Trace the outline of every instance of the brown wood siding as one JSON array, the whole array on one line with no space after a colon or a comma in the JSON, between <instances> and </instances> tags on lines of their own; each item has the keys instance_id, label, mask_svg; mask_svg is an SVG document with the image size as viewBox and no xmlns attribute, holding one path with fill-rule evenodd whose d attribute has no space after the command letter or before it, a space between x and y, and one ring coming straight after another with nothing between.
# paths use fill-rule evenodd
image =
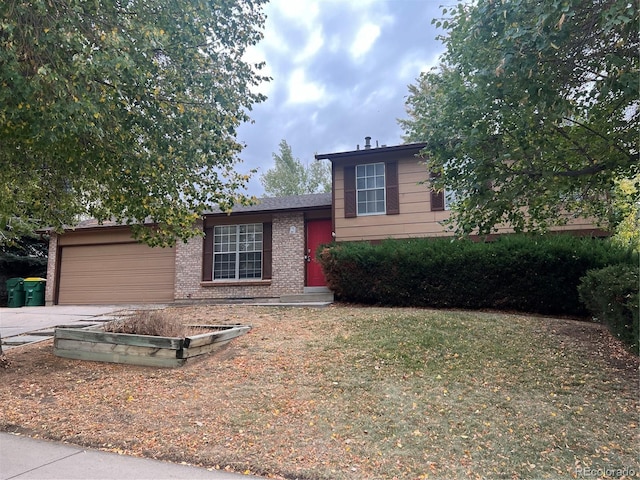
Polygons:
<instances>
[{"instance_id":1,"label":"brown wood siding","mask_svg":"<svg viewBox=\"0 0 640 480\"><path fill-rule=\"evenodd\" d=\"M130 227L99 227L95 229L78 230L66 232L58 237L58 246L79 245L104 244L127 243L133 243Z\"/></svg>"},{"instance_id":2,"label":"brown wood siding","mask_svg":"<svg viewBox=\"0 0 640 480\"><path fill-rule=\"evenodd\" d=\"M428 182L429 175L425 166L417 161L414 156L398 160L398 179L400 215L372 215L353 218L344 218L344 169L340 166L334 166L335 203L334 229L337 241L380 240L388 238L398 238L450 236L454 235L440 223L450 217L450 212L445 210L433 211L431 207L431 191ZM594 223L588 219L570 219L568 226L552 228L552 231L595 231ZM513 231L502 226L497 233L509 233Z\"/></svg>"},{"instance_id":3,"label":"brown wood siding","mask_svg":"<svg viewBox=\"0 0 640 480\"><path fill-rule=\"evenodd\" d=\"M121 243L98 245L66 245L61 248L60 270L58 282L58 304L93 304L156 303L170 302L174 300L175 264L175 248L153 248L137 243Z\"/></svg>"},{"instance_id":4,"label":"brown wood siding","mask_svg":"<svg viewBox=\"0 0 640 480\"><path fill-rule=\"evenodd\" d=\"M417 162L414 156L397 161L397 176L398 214L384 215L371 215L353 218L345 218L344 211L344 169L338 165L335 169L335 201L334 206L336 210L334 219L335 223L336 240L340 241L359 240L374 240L392 237L401 238L444 234L442 226L438 222L448 217L448 212L432 212L430 208L430 197L428 184L417 184L428 179L428 175L425 167Z\"/></svg>"}]
</instances>

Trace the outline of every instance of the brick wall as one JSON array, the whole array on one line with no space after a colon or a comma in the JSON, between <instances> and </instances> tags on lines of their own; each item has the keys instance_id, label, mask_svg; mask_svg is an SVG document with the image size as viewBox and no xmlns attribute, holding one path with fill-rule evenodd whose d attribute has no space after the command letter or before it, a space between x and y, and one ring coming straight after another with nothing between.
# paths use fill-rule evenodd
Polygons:
<instances>
[{"instance_id":1,"label":"brick wall","mask_svg":"<svg viewBox=\"0 0 640 480\"><path fill-rule=\"evenodd\" d=\"M304 288L305 268L304 254L305 244L304 218L302 213L290 213L277 216L273 216L273 281L272 288L279 293L276 295L302 293Z\"/></svg>"},{"instance_id":2,"label":"brick wall","mask_svg":"<svg viewBox=\"0 0 640 480\"><path fill-rule=\"evenodd\" d=\"M194 237L185 242L178 241L176 245L175 262L175 278L174 295L175 299L189 299L199 289L202 269L202 263L203 241L202 237ZM198 228L203 229L201 220L198 225Z\"/></svg>"},{"instance_id":3,"label":"brick wall","mask_svg":"<svg viewBox=\"0 0 640 480\"><path fill-rule=\"evenodd\" d=\"M272 225L272 281L223 283L215 282L202 282L203 239L199 237L176 245L175 301L183 301L218 299L251 298L267 300L277 298L284 294L295 294L304 292L304 249L305 245L304 218L302 213L273 214Z\"/></svg>"},{"instance_id":4,"label":"brick wall","mask_svg":"<svg viewBox=\"0 0 640 480\"><path fill-rule=\"evenodd\" d=\"M54 233L51 233L49 243L47 267L47 280L45 288L45 305L53 305L54 298L55 278L56 270L55 270L57 258L58 235Z\"/></svg>"}]
</instances>

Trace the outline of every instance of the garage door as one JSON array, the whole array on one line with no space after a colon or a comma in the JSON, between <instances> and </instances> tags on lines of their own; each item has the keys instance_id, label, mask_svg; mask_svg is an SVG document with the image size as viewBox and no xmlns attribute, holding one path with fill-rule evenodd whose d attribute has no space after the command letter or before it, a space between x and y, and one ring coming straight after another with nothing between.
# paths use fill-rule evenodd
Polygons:
<instances>
[{"instance_id":1,"label":"garage door","mask_svg":"<svg viewBox=\"0 0 640 480\"><path fill-rule=\"evenodd\" d=\"M58 298L58 304L107 304L169 302L174 301L175 248L153 248L137 243L122 244L63 246L61 252Z\"/></svg>"}]
</instances>

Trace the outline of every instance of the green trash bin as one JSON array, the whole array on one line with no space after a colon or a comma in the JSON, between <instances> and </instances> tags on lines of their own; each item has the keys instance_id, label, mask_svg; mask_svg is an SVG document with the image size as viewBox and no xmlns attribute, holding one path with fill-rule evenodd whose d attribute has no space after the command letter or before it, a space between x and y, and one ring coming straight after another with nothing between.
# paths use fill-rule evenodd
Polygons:
<instances>
[{"instance_id":1,"label":"green trash bin","mask_svg":"<svg viewBox=\"0 0 640 480\"><path fill-rule=\"evenodd\" d=\"M23 280L24 281L25 301L24 306L45 306L45 289L46 279L38 277L30 277Z\"/></svg>"},{"instance_id":2,"label":"green trash bin","mask_svg":"<svg viewBox=\"0 0 640 480\"><path fill-rule=\"evenodd\" d=\"M25 305L25 301L24 278L11 278L7 279L6 284L8 296L8 302L7 306L12 308L21 307Z\"/></svg>"}]
</instances>

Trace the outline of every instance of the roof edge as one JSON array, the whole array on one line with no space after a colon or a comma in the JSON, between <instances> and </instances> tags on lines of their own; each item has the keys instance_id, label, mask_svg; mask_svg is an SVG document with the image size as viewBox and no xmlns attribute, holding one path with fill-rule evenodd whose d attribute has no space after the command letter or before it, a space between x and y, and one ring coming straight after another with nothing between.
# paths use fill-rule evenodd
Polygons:
<instances>
[{"instance_id":1,"label":"roof edge","mask_svg":"<svg viewBox=\"0 0 640 480\"><path fill-rule=\"evenodd\" d=\"M416 143L411 143L392 146L386 146L371 148L367 148L350 151L320 154L315 155L315 160L324 160L326 159L331 161L349 158L365 156L375 154L400 153L414 150L418 152L427 146L427 144L423 142L414 142Z\"/></svg>"},{"instance_id":2,"label":"roof edge","mask_svg":"<svg viewBox=\"0 0 640 480\"><path fill-rule=\"evenodd\" d=\"M330 209L332 205L332 193L317 193L315 194L295 195L283 197L264 197L258 198L259 203L252 205L235 205L230 214L220 210L216 210L206 211L202 213L202 217L211 216L220 216L254 214L278 212L286 212L311 211L325 209ZM78 222L78 224L64 227L64 233L71 232L97 230L108 228L130 228L132 224L115 222L111 220L107 220L101 223L94 219L90 218ZM40 232L49 234L53 233L54 228L50 227L39 229ZM140 225L152 227L157 224L156 222L146 221Z\"/></svg>"}]
</instances>

